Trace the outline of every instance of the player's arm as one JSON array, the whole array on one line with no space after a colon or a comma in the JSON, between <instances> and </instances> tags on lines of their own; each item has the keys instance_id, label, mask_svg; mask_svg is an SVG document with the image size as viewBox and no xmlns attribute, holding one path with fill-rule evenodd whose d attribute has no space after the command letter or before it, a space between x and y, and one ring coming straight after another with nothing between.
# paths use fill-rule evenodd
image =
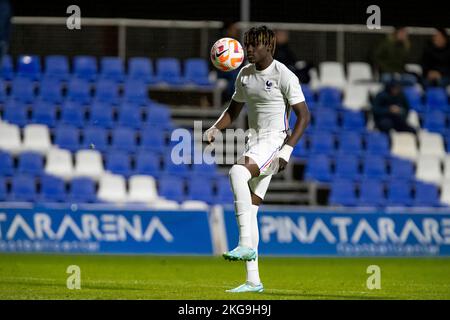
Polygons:
<instances>
[{"instance_id":1,"label":"player's arm","mask_svg":"<svg viewBox=\"0 0 450 320\"><path fill-rule=\"evenodd\" d=\"M228 107L224 111L218 119L205 133L205 137L209 143L213 142L214 138L218 131L228 128L238 117L245 103L236 101L232 99Z\"/></svg>"}]
</instances>

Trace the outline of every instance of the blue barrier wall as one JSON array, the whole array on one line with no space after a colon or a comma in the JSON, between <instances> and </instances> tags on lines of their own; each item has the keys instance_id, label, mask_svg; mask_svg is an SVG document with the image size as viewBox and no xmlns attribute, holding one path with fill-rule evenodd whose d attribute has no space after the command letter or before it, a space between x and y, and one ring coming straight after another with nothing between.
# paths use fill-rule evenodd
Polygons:
<instances>
[{"instance_id":1,"label":"blue barrier wall","mask_svg":"<svg viewBox=\"0 0 450 320\"><path fill-rule=\"evenodd\" d=\"M259 211L258 217L260 236L259 253L273 255L309 255L354 256L446 256L450 255L450 214L422 213L413 213L409 212L399 213L373 212L369 213L359 212L349 209L347 212L304 212L282 211ZM234 211L225 209L224 214L227 236L228 248L234 248L238 240L238 231Z\"/></svg>"},{"instance_id":2,"label":"blue barrier wall","mask_svg":"<svg viewBox=\"0 0 450 320\"><path fill-rule=\"evenodd\" d=\"M208 220L208 211L150 211L110 210L82 210L33 208L21 209L0 209L0 251L9 252L50 252L85 253L126 253L149 254L213 254L211 236Z\"/></svg>"}]
</instances>

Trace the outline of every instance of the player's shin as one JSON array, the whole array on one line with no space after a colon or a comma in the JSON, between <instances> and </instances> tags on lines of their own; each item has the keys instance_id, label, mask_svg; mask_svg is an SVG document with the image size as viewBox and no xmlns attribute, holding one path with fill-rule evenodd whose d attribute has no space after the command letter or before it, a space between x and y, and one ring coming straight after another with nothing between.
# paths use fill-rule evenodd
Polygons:
<instances>
[{"instance_id":1,"label":"player's shin","mask_svg":"<svg viewBox=\"0 0 450 320\"><path fill-rule=\"evenodd\" d=\"M257 218L258 206L253 204L251 207L251 228L252 248L258 253L259 234ZM247 261L246 264L247 276L246 281L251 283L253 285L258 285L261 283L259 275L258 257L253 261Z\"/></svg>"}]
</instances>

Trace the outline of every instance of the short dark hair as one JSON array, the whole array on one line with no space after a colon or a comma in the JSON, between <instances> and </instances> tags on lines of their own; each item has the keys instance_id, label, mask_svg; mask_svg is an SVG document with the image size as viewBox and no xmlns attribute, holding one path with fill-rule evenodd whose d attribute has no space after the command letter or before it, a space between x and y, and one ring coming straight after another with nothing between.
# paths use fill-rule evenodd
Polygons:
<instances>
[{"instance_id":1,"label":"short dark hair","mask_svg":"<svg viewBox=\"0 0 450 320\"><path fill-rule=\"evenodd\" d=\"M257 45L262 44L266 46L272 45L271 55L274 55L276 43L275 39L275 35L274 31L268 28L267 26L263 25L264 26L253 27L247 31L244 35L244 46L247 46L249 44Z\"/></svg>"}]
</instances>

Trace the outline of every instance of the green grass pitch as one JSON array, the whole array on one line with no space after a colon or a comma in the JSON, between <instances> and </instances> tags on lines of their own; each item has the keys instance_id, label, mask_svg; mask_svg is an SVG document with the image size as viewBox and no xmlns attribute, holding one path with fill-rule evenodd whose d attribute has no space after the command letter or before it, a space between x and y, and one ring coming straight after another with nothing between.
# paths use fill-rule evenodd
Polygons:
<instances>
[{"instance_id":1,"label":"green grass pitch","mask_svg":"<svg viewBox=\"0 0 450 320\"><path fill-rule=\"evenodd\" d=\"M217 257L120 256L68 255L0 254L0 299L193 299L450 299L450 259L444 258L289 258L261 257L260 271L265 288L265 293L239 294L231 294L224 291L240 284L245 280L245 267L243 262L229 262ZM69 290L66 285L67 277L66 269L70 265L78 265L81 270L81 290ZM370 275L366 273L367 266L377 264L381 269L381 289L368 290L366 286L366 280Z\"/></svg>"}]
</instances>

